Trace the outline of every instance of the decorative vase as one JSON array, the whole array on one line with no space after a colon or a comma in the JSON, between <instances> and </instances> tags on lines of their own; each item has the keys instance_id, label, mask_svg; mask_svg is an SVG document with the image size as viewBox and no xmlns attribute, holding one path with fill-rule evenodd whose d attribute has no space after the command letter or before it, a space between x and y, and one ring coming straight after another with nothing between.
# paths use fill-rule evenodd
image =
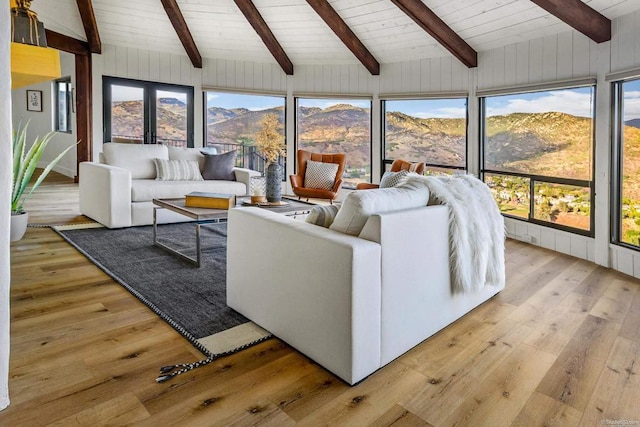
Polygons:
<instances>
[{"instance_id":1,"label":"decorative vase","mask_svg":"<svg viewBox=\"0 0 640 427\"><path fill-rule=\"evenodd\" d=\"M276 162L274 162L269 164L266 170L266 197L268 202L273 203L281 202L282 194L281 184L282 180L282 167Z\"/></svg>"},{"instance_id":2,"label":"decorative vase","mask_svg":"<svg viewBox=\"0 0 640 427\"><path fill-rule=\"evenodd\" d=\"M12 242L20 240L25 234L28 222L28 212L16 213L11 212L10 237L10 241Z\"/></svg>"}]
</instances>

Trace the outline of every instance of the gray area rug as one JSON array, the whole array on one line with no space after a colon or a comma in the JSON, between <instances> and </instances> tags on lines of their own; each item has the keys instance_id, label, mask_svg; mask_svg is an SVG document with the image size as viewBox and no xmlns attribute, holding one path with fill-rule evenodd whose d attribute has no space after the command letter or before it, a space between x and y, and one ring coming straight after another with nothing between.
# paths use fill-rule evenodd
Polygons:
<instances>
[{"instance_id":1,"label":"gray area rug","mask_svg":"<svg viewBox=\"0 0 640 427\"><path fill-rule=\"evenodd\" d=\"M226 222L201 225L202 257L202 266L199 268L153 245L153 226L132 227L124 229L90 228L75 229L53 228L59 234L93 262L142 301L194 344L199 350L208 355L214 353L198 340L246 323L248 319L226 306ZM195 225L190 223L160 225L158 235L161 241L191 256L195 255Z\"/></svg>"}]
</instances>

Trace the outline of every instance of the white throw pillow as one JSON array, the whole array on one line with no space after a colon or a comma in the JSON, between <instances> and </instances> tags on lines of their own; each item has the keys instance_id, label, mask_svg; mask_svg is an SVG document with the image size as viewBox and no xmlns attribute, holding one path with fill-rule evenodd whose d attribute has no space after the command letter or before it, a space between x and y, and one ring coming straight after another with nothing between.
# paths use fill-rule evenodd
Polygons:
<instances>
[{"instance_id":1,"label":"white throw pillow","mask_svg":"<svg viewBox=\"0 0 640 427\"><path fill-rule=\"evenodd\" d=\"M161 181L203 181L198 162L194 160L174 160L154 159L156 170L156 180Z\"/></svg>"},{"instance_id":2,"label":"white throw pillow","mask_svg":"<svg viewBox=\"0 0 640 427\"><path fill-rule=\"evenodd\" d=\"M306 167L304 183L304 188L309 188L327 190L332 191L339 165L334 163L330 163L318 162L309 160Z\"/></svg>"},{"instance_id":3,"label":"white throw pillow","mask_svg":"<svg viewBox=\"0 0 640 427\"><path fill-rule=\"evenodd\" d=\"M382 188L390 188L398 186L406 182L409 172L405 170L401 171L395 172L388 171L384 173L381 179L379 187Z\"/></svg>"},{"instance_id":4,"label":"white throw pillow","mask_svg":"<svg viewBox=\"0 0 640 427\"><path fill-rule=\"evenodd\" d=\"M334 205L318 205L311 208L310 212L305 219L306 222L324 227L329 228L333 222L339 210L338 206Z\"/></svg>"},{"instance_id":5,"label":"white throw pillow","mask_svg":"<svg viewBox=\"0 0 640 427\"><path fill-rule=\"evenodd\" d=\"M364 227L370 215L374 214L426 206L429 200L429 191L424 183L416 182L408 182L398 187L378 189L363 191L354 191L348 194L341 206L330 228L336 231L351 235L358 236Z\"/></svg>"}]
</instances>

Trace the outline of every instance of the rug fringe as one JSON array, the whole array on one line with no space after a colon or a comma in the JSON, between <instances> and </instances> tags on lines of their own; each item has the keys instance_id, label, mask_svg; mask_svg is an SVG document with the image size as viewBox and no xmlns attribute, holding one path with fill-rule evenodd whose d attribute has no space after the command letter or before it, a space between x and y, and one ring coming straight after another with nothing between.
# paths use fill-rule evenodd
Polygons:
<instances>
[{"instance_id":1,"label":"rug fringe","mask_svg":"<svg viewBox=\"0 0 640 427\"><path fill-rule=\"evenodd\" d=\"M230 350L212 355L202 360L192 363L185 363L165 366L160 368L160 372L165 375L158 376L155 381L158 383L163 383L179 375L208 364L223 357L229 356L270 339L274 336L270 334L256 340Z\"/></svg>"}]
</instances>

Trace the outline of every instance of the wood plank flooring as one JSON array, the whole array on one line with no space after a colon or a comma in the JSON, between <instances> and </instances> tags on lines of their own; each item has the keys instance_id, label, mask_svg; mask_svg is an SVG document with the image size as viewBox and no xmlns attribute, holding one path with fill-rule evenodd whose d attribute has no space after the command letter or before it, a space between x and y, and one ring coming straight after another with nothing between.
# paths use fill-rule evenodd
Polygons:
<instances>
[{"instance_id":1,"label":"wood plank flooring","mask_svg":"<svg viewBox=\"0 0 640 427\"><path fill-rule=\"evenodd\" d=\"M352 388L276 338L160 385L155 382L159 366L197 360L203 356L174 330L46 227L30 227L24 239L12 245L10 407L0 414L0 426L81 425L295 425L347 425L594 426L609 422L640 423L640 281L588 262L512 240L507 241L507 287L502 293ZM78 188L70 179L54 174L27 204L31 223L52 224L88 221L78 212Z\"/></svg>"}]
</instances>

